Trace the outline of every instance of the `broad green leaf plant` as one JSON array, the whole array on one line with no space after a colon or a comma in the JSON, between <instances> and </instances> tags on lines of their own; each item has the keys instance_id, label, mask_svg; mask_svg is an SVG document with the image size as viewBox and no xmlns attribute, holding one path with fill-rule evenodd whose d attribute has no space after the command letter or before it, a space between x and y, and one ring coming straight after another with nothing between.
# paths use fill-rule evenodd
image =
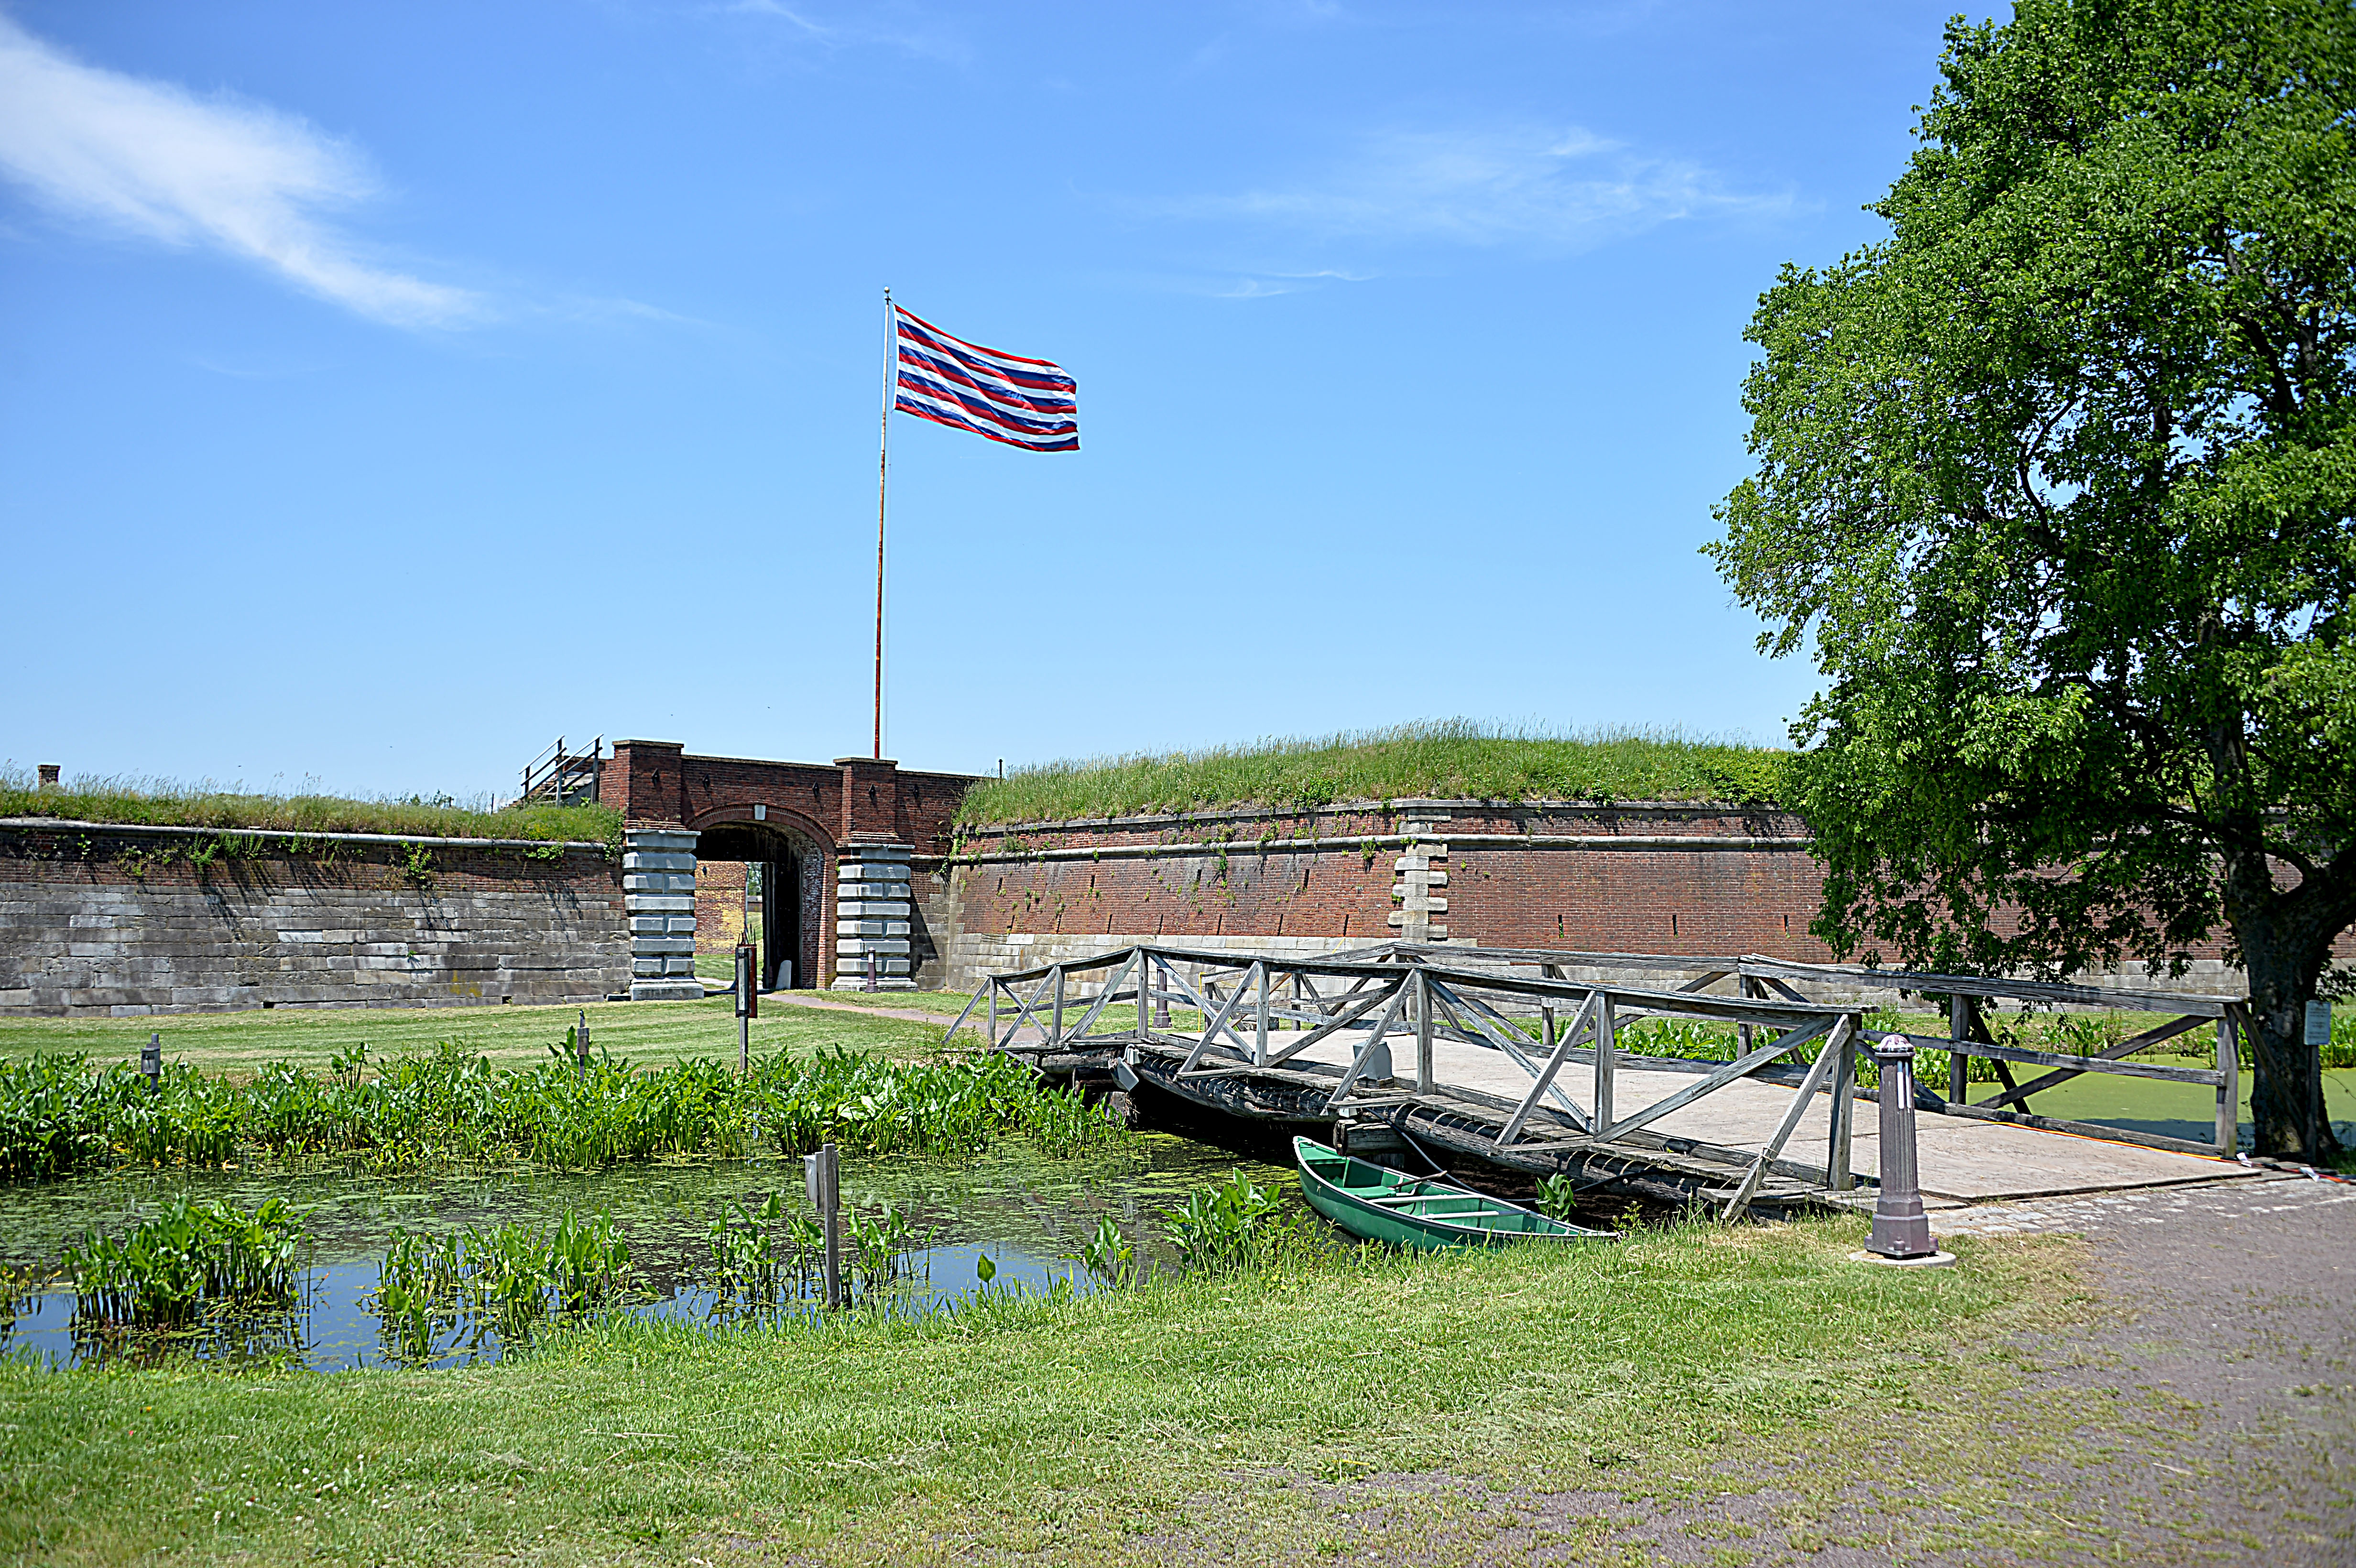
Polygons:
<instances>
[{"instance_id":1,"label":"broad green leaf plant","mask_svg":"<svg viewBox=\"0 0 2356 1568\"><path fill-rule=\"evenodd\" d=\"M1711 555L1779 656L1813 645L1826 685L1797 723L1784 795L1812 827L1828 880L1816 933L1839 951L1929 967L2057 976L2132 961L2180 974L2214 934L2249 976L2257 1150L2310 1160L2335 1154L2313 1049L2301 1043L2304 1003L2350 985L2332 955L2356 912L2356 664L2349 608L2356 556L2356 16L2343 0L2021 0L2008 24L1953 24L1916 154L1881 203L1890 238L1824 269L1785 268L1748 332L1762 354L1744 389L1756 471L1723 502Z\"/></svg>"}]
</instances>

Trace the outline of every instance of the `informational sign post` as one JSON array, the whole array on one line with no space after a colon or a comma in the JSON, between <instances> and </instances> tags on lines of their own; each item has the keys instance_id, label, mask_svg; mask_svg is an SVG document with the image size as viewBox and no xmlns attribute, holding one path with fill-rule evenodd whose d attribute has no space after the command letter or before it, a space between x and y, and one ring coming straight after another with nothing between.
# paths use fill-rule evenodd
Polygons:
<instances>
[{"instance_id":1,"label":"informational sign post","mask_svg":"<svg viewBox=\"0 0 2356 1568\"><path fill-rule=\"evenodd\" d=\"M739 1022L740 1042L740 1074L749 1078L749 1023L757 1014L757 947L748 942L739 944L735 950L734 986L735 1013Z\"/></svg>"}]
</instances>

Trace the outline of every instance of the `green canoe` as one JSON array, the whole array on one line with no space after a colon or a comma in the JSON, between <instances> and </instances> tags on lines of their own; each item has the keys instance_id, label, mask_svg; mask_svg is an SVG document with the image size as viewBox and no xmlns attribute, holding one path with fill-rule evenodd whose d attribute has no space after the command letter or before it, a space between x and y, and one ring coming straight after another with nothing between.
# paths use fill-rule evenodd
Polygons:
<instances>
[{"instance_id":1,"label":"green canoe","mask_svg":"<svg viewBox=\"0 0 2356 1568\"><path fill-rule=\"evenodd\" d=\"M1423 1249L1531 1241L1616 1240L1615 1232L1577 1227L1442 1180L1415 1178L1344 1154L1305 1137L1294 1137L1304 1195L1312 1209L1345 1231L1361 1238Z\"/></svg>"}]
</instances>

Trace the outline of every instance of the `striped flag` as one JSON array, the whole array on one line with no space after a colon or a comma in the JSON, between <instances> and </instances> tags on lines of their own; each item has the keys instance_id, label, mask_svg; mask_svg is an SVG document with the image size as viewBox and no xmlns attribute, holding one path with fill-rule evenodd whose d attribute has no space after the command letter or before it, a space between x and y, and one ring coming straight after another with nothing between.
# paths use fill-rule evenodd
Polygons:
<instances>
[{"instance_id":1,"label":"striped flag","mask_svg":"<svg viewBox=\"0 0 2356 1568\"><path fill-rule=\"evenodd\" d=\"M956 338L894 304L896 361L893 408L901 411L1033 452L1077 451L1076 381L1055 363L1006 354Z\"/></svg>"}]
</instances>

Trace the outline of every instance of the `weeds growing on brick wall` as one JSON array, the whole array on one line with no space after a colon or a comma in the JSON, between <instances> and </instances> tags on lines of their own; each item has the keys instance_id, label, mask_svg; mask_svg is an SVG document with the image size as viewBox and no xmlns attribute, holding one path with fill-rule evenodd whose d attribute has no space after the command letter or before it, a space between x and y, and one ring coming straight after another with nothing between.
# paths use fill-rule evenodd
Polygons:
<instances>
[{"instance_id":1,"label":"weeds growing on brick wall","mask_svg":"<svg viewBox=\"0 0 2356 1568\"><path fill-rule=\"evenodd\" d=\"M999 1055L902 1064L840 1049L798 1059L778 1055L756 1062L749 1079L709 1060L641 1072L610 1058L580 1064L559 1058L528 1071L498 1070L455 1040L429 1053L391 1060L371 1077L360 1051L341 1058L326 1075L278 1062L241 1085L175 1063L155 1084L122 1064L95 1072L81 1055L54 1055L0 1063L0 1178L37 1178L122 1165L214 1167L255 1155L288 1160L337 1156L370 1169L520 1161L578 1169L674 1156L730 1157L808 1152L829 1141L852 1153L971 1154L1001 1136L1023 1135L1052 1155L1069 1155L1125 1138L1121 1127L1069 1093L1043 1088L1025 1069Z\"/></svg>"},{"instance_id":2,"label":"weeds growing on brick wall","mask_svg":"<svg viewBox=\"0 0 2356 1568\"><path fill-rule=\"evenodd\" d=\"M965 795L958 820L968 825L1058 820L1240 805L1301 809L1342 803L1426 798L1602 801L1708 800L1771 804L1777 799L1784 752L1668 732L1621 731L1563 735L1451 720L1315 738L1278 739L1192 752L1054 763L1018 770L1003 780L985 780Z\"/></svg>"},{"instance_id":3,"label":"weeds growing on brick wall","mask_svg":"<svg viewBox=\"0 0 2356 1568\"><path fill-rule=\"evenodd\" d=\"M98 823L248 829L291 834L360 833L469 838L503 838L597 842L618 848L623 819L610 807L591 804L559 806L543 804L494 811L487 799L470 805L446 795L357 799L317 795L275 795L155 780L80 777L45 790L18 768L0 769L0 817L53 817Z\"/></svg>"}]
</instances>

